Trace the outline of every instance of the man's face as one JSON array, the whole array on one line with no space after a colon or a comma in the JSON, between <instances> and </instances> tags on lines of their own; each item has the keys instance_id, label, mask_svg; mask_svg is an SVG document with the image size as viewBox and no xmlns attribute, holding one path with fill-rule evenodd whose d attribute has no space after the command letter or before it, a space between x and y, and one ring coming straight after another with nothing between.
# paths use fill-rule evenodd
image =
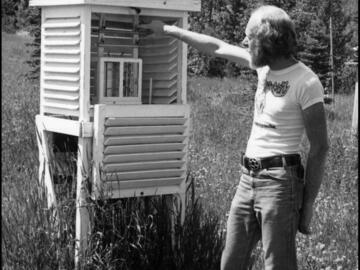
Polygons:
<instances>
[{"instance_id":1,"label":"man's face","mask_svg":"<svg viewBox=\"0 0 360 270\"><path fill-rule=\"evenodd\" d=\"M246 27L246 28L245 32L246 36L242 43L247 49L250 55L250 68L255 69L264 66L268 64L265 57L264 58L264 53L260 45L258 40L256 40L256 38L253 33L259 22L258 18L251 17Z\"/></svg>"}]
</instances>

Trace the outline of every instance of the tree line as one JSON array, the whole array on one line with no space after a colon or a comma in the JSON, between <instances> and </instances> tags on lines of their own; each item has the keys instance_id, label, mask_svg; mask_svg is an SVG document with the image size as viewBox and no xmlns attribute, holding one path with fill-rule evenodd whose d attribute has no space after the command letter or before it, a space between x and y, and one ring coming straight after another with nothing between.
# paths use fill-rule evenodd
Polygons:
<instances>
[{"instance_id":1,"label":"tree line","mask_svg":"<svg viewBox=\"0 0 360 270\"><path fill-rule=\"evenodd\" d=\"M324 86L330 88L331 79L331 72L334 72L335 92L350 92L353 88L355 77L355 71L353 67L346 65L347 61L358 59L354 53L353 48L358 45L358 2L354 0L322 0L316 1L306 0L203 0L201 4L201 12L190 13L189 20L190 30L211 35L235 45L239 45L245 36L245 27L253 9L264 4L274 5L283 8L295 22L298 40L297 58L312 68L319 76ZM31 45L35 48L32 59L27 63L32 66L31 78L37 78L39 73L40 37L40 15L39 8L28 7L29 0L2 0L2 23L3 31L12 32L20 30L28 31L35 38ZM200 53L193 48L189 48L188 63L188 74L215 77L234 77L245 74L254 74L254 73L235 64L219 58L210 57ZM334 70L331 69L330 60L330 16L332 21L333 61Z\"/></svg>"}]
</instances>

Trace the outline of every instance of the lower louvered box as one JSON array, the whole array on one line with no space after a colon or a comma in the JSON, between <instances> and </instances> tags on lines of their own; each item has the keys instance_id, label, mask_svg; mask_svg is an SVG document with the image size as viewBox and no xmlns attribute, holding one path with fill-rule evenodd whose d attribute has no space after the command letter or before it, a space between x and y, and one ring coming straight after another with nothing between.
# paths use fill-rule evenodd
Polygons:
<instances>
[{"instance_id":1,"label":"lower louvered box","mask_svg":"<svg viewBox=\"0 0 360 270\"><path fill-rule=\"evenodd\" d=\"M183 206L185 202L186 181L186 164L189 130L189 105L95 105L94 123L93 164L94 194L95 198L101 194L111 198L122 198L138 196L149 196L171 194L179 196Z\"/></svg>"}]
</instances>

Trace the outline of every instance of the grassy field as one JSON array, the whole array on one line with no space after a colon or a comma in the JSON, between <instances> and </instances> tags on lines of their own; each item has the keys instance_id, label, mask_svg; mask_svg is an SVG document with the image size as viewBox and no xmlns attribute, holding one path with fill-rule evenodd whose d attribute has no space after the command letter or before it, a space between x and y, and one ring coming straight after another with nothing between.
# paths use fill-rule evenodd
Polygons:
<instances>
[{"instance_id":1,"label":"grassy field","mask_svg":"<svg viewBox=\"0 0 360 270\"><path fill-rule=\"evenodd\" d=\"M189 202L185 224L177 227L176 234L179 244L173 252L170 247L169 226L169 213L162 199L152 201L150 214L140 210L144 208L143 202L135 199L121 202L107 201L95 204L96 212L96 225L91 238L90 249L83 263L85 269L208 269L219 269L219 261L225 233L225 225L230 204L240 177L239 151L245 148L251 125L255 81L246 78L228 79L190 78L188 88L188 100L192 107L192 134L190 142L189 176L194 182L195 198ZM35 125L34 120L39 108L38 82L30 82L24 77L29 68L23 63L29 56L24 44L28 42L27 38L3 33L2 62L2 269L72 269L74 252L74 200L71 192L65 191L61 194L68 194L67 199L61 200L58 211L63 218L60 224L55 224L51 210L46 209L44 193L38 183L38 167ZM335 110L327 106L330 148L324 181L316 203L316 210L312 226L313 233L309 238L298 234L298 257L300 269L352 270L358 269L358 152L357 138L350 133L353 96L338 96L335 100ZM253 270L262 270L261 247L259 243L253 255ZM305 139L303 145L303 157L308 146Z\"/></svg>"}]
</instances>

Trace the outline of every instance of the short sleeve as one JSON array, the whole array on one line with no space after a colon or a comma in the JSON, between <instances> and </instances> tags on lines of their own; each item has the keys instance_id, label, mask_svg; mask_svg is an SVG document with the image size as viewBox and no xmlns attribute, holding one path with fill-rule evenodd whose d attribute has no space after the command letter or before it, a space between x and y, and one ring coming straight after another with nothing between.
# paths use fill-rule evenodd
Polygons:
<instances>
[{"instance_id":1,"label":"short sleeve","mask_svg":"<svg viewBox=\"0 0 360 270\"><path fill-rule=\"evenodd\" d=\"M312 75L314 76L305 76L304 80L301 80L301 82L298 88L297 99L299 104L302 109L303 110L318 102L324 102L324 90L322 85L320 81L316 75Z\"/></svg>"}]
</instances>

